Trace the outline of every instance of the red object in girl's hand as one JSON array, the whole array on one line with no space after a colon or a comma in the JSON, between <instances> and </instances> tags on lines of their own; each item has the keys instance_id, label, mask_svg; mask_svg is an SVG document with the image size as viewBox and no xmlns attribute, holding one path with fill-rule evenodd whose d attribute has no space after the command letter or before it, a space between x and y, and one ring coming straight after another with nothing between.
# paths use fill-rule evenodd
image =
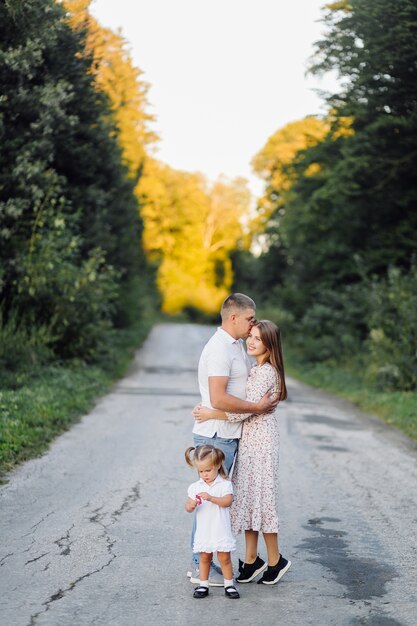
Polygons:
<instances>
[{"instance_id":1,"label":"red object in girl's hand","mask_svg":"<svg viewBox=\"0 0 417 626\"><path fill-rule=\"evenodd\" d=\"M196 495L197 505L201 505L202 503L202 498L198 495Z\"/></svg>"}]
</instances>

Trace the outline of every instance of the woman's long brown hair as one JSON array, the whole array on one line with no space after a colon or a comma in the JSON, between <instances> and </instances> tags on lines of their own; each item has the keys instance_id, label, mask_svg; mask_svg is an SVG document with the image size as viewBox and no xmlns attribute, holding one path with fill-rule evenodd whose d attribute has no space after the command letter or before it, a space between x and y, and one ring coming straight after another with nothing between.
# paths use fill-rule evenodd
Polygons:
<instances>
[{"instance_id":1,"label":"woman's long brown hair","mask_svg":"<svg viewBox=\"0 0 417 626\"><path fill-rule=\"evenodd\" d=\"M268 320L260 320L255 323L254 327L259 329L260 337L268 352L265 362L269 361L276 370L279 378L280 394L279 399L281 401L287 399L287 390L285 380L284 362L283 358L281 336L280 330L276 324Z\"/></svg>"}]
</instances>

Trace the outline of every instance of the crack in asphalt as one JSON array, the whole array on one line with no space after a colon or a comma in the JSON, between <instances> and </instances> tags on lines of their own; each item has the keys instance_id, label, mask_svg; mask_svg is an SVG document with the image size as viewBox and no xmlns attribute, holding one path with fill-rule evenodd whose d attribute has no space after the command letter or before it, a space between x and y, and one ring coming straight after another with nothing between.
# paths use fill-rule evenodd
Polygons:
<instances>
[{"instance_id":1,"label":"crack in asphalt","mask_svg":"<svg viewBox=\"0 0 417 626\"><path fill-rule=\"evenodd\" d=\"M140 498L140 482L137 482L132 488L130 493L126 495L120 507L111 514L111 518L113 523L122 515L130 510L133 506Z\"/></svg>"},{"instance_id":2,"label":"crack in asphalt","mask_svg":"<svg viewBox=\"0 0 417 626\"><path fill-rule=\"evenodd\" d=\"M31 539L31 543L29 547L24 550L23 549L23 553L29 552L35 543L36 543L36 540L33 536ZM26 534L25 537L27 536Z\"/></svg>"},{"instance_id":3,"label":"crack in asphalt","mask_svg":"<svg viewBox=\"0 0 417 626\"><path fill-rule=\"evenodd\" d=\"M39 556L27 561L24 565L26 566L27 565L31 563L35 562L39 560L45 556L49 554L49 552L46 552Z\"/></svg>"},{"instance_id":4,"label":"crack in asphalt","mask_svg":"<svg viewBox=\"0 0 417 626\"><path fill-rule=\"evenodd\" d=\"M92 523L96 523L100 525L104 528L107 528L116 522L123 514L128 512L140 498L140 482L138 481L131 489L128 494L124 497L120 506L110 513L106 511L102 512L104 505L101 506L91 511L92 515L87 519ZM110 523L106 523L103 521L108 515L110 519Z\"/></svg>"},{"instance_id":5,"label":"crack in asphalt","mask_svg":"<svg viewBox=\"0 0 417 626\"><path fill-rule=\"evenodd\" d=\"M24 538L28 536L33 534L33 530L36 528L46 520L50 515L54 514L54 511L50 511L44 516L36 523L32 526L30 528L30 532L29 532L22 536L22 538Z\"/></svg>"},{"instance_id":6,"label":"crack in asphalt","mask_svg":"<svg viewBox=\"0 0 417 626\"><path fill-rule=\"evenodd\" d=\"M109 535L108 530L123 514L129 511L140 498L140 482L137 482L131 489L129 493L125 496L119 508L113 511L110 516L111 523L107 525L102 522L107 513L99 513L103 510L103 505L97 508L92 511L93 515L87 519L92 523L99 524L103 529L101 536L105 538L106 546L107 551L110 557L104 565L79 577L65 589L60 589L50 596L48 600L41 604L46 608L32 615L28 626L35 626L39 617L48 611L53 603L63 598L68 593L74 590L77 585L83 580L95 574L99 573L109 566L117 557L113 550L115 542ZM70 532L74 527L74 523L62 537L53 542L61 548L65 548L60 554L66 556L70 554L70 547L73 543L70 539ZM44 569L44 571L49 568L49 562ZM43 557L38 557L32 560L37 560Z\"/></svg>"},{"instance_id":7,"label":"crack in asphalt","mask_svg":"<svg viewBox=\"0 0 417 626\"><path fill-rule=\"evenodd\" d=\"M3 566L8 557L14 556L14 553L9 553L0 559L0 566Z\"/></svg>"},{"instance_id":8,"label":"crack in asphalt","mask_svg":"<svg viewBox=\"0 0 417 626\"><path fill-rule=\"evenodd\" d=\"M92 512L94 515L88 518L91 523L96 523L100 524L103 526L105 525L101 524L101 519L105 517L105 513L103 514L99 514L99 513L103 508L104 504L96 509L95 508Z\"/></svg>"},{"instance_id":9,"label":"crack in asphalt","mask_svg":"<svg viewBox=\"0 0 417 626\"><path fill-rule=\"evenodd\" d=\"M60 549L65 548L61 551L60 555L67 556L71 553L71 546L74 542L70 540L70 533L73 528L74 528L74 524L72 524L70 528L67 530L65 535L54 541L54 542Z\"/></svg>"},{"instance_id":10,"label":"crack in asphalt","mask_svg":"<svg viewBox=\"0 0 417 626\"><path fill-rule=\"evenodd\" d=\"M31 527L31 530L35 529L37 527L43 522L51 515L54 514L54 511L50 511L50 512L46 514L43 518Z\"/></svg>"},{"instance_id":11,"label":"crack in asphalt","mask_svg":"<svg viewBox=\"0 0 417 626\"><path fill-rule=\"evenodd\" d=\"M109 566L115 558L117 558L115 554L111 552L111 549L114 544L107 536L108 546L108 550L111 554L111 558L101 567L83 575L78 578L65 589L60 589L50 596L48 600L41 605L45 607L44 611L40 611L32 615L28 626L35 626L39 617L49 611L50 607L54 602L63 598L69 592L73 591L76 586L83 580L102 571Z\"/></svg>"},{"instance_id":12,"label":"crack in asphalt","mask_svg":"<svg viewBox=\"0 0 417 626\"><path fill-rule=\"evenodd\" d=\"M50 511L44 516L40 520L30 527L30 532L27 533L21 536L22 539L27 538L25 537L31 536L31 542L28 548L27 548L21 552L23 553L29 552L32 548L36 541L35 537L33 537L34 531L37 527L45 521L50 515L54 514L54 511ZM35 558L26 562L25 565L32 562L37 560L43 556L49 553L46 553L40 557ZM4 565L2 561L0 561L0 565ZM12 554L5 556L14 556Z\"/></svg>"}]
</instances>

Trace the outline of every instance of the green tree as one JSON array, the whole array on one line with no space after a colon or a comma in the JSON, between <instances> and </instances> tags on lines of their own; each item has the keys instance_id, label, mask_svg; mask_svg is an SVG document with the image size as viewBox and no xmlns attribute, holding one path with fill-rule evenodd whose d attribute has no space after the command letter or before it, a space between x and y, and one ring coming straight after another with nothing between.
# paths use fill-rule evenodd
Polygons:
<instances>
[{"instance_id":1,"label":"green tree","mask_svg":"<svg viewBox=\"0 0 417 626\"><path fill-rule=\"evenodd\" d=\"M404 292L393 288L393 277L407 275L417 249L416 175L417 133L417 6L411 0L401 0L394 4L387 1L344 0L326 5L323 16L327 31L312 60L312 71L319 73L331 70L338 72L341 86L339 92L328 96L328 131L314 143L292 152L284 168L281 148L285 148L285 135L277 133L278 143L269 145L271 154L266 179L266 196L271 208L267 222L273 244L267 252L270 256L277 241L285 254L284 278L276 294L278 276L271 276L270 290L274 301L294 313L299 331L299 342L308 358L346 357L369 348L368 334L383 307L376 308L368 296L370 279L383 290L386 285L397 298ZM398 374L403 386L408 384L413 375L405 368ZM380 345L389 346L391 339Z\"/></svg>"},{"instance_id":2,"label":"green tree","mask_svg":"<svg viewBox=\"0 0 417 626\"><path fill-rule=\"evenodd\" d=\"M117 130L117 138L122 151L124 164L128 167L130 177L137 181L147 156L147 148L157 140L157 135L149 128L155 117L148 112L147 92L150 86L142 79L142 71L134 66L127 43L120 33L101 26L89 11L91 0L64 0L64 6L68 13L71 26L76 31L85 33L85 54L92 59L91 69L97 90L106 94L111 110L111 119Z\"/></svg>"},{"instance_id":3,"label":"green tree","mask_svg":"<svg viewBox=\"0 0 417 626\"><path fill-rule=\"evenodd\" d=\"M72 31L62 6L52 1L31 0L25 3L10 0L0 4L0 82L2 89L0 104L0 220L1 302L4 320L17 316L21 324L50 325L53 345L59 354L69 356L71 351L82 356L89 355L99 340L99 333L91 333L91 326L104 330L108 325L128 323L123 293L146 264L140 248L141 226L133 193L134 182L128 179L117 140L117 130L112 123L107 99L95 86L90 57L85 54L85 33ZM89 317L89 323L80 326L74 314L74 304L80 297L78 304ZM87 271L90 290L80 292L75 284ZM94 336L94 341L72 340L81 334ZM52 323L59 317L66 322L59 325Z\"/></svg>"},{"instance_id":4,"label":"green tree","mask_svg":"<svg viewBox=\"0 0 417 626\"><path fill-rule=\"evenodd\" d=\"M400 0L394 4L386 0L377 0L371 4L362 0L330 4L323 19L328 29L325 39L318 43L316 55L313 60L312 71L318 74L332 69L340 75L342 86L340 93L329 97L329 105L336 108L338 117L351 115L353 134L344 141L326 190L332 204L344 208L344 222L351 214L350 244L361 257L369 271L384 274L391 264L409 268L412 255L416 248L417 215L416 211L417 191L415 184L417 144L417 5L411 0Z\"/></svg>"},{"instance_id":5,"label":"green tree","mask_svg":"<svg viewBox=\"0 0 417 626\"><path fill-rule=\"evenodd\" d=\"M416 62L417 10L413 2L402 0L394 6L384 0L378 0L370 5L362 0L329 4L325 14L328 31L325 39L319 43L313 71L337 70L342 80L341 92L328 98L332 119L331 130L323 140L299 153L292 163L291 192L286 196L279 231L288 251L288 282L302 293L306 306L316 300L323 288L334 289L360 280L360 272L384 276L389 266L409 267L417 244L416 188L414 182L416 174L415 157L417 153ZM341 132L346 120L350 120L349 125L351 132Z\"/></svg>"}]
</instances>

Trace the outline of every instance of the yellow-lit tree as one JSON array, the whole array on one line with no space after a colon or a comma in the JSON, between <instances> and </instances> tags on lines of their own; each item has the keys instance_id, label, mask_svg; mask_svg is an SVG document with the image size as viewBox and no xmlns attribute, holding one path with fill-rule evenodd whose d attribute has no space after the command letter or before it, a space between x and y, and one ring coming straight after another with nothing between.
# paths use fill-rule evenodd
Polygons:
<instances>
[{"instance_id":1,"label":"yellow-lit tree","mask_svg":"<svg viewBox=\"0 0 417 626\"><path fill-rule=\"evenodd\" d=\"M142 78L143 71L134 66L127 43L120 33L116 33L110 29L102 27L89 11L91 0L65 0L64 4L71 24L74 29L84 29L86 33L86 51L94 58L93 68L97 88L104 92L109 99L112 112L112 120L118 131L118 138L122 151L124 161L132 177L137 178L143 166L146 155L146 148L157 140L156 133L149 128L149 124L154 121L154 117L148 112L147 93L150 85Z\"/></svg>"},{"instance_id":2,"label":"yellow-lit tree","mask_svg":"<svg viewBox=\"0 0 417 626\"><path fill-rule=\"evenodd\" d=\"M147 111L147 98L148 84L141 79L142 72L134 66L126 43L121 35L101 26L89 12L90 0L65 0L64 5L73 28L86 30L87 52L94 58L94 71L97 88L106 94L111 104L112 113L124 159L130 174L137 181L135 191L144 225L144 247L149 258L158 264L157 282L163 298L163 310L173 314L189 306L210 313L217 311L222 300L228 293L232 284L232 272L230 254L244 234L243 225L248 219L250 194L243 179L234 180L220 179L210 187L203 175L177 171L153 159L149 154L149 146L158 139L148 126L154 119Z\"/></svg>"},{"instance_id":3,"label":"yellow-lit tree","mask_svg":"<svg viewBox=\"0 0 417 626\"><path fill-rule=\"evenodd\" d=\"M149 257L159 263L158 285L163 296L163 311L174 314L189 306L211 314L218 311L221 302L230 290L232 282L232 271L229 255L243 236L243 223L248 214L250 197L245 181L241 179L231 181L220 179L210 187L204 177L200 174L177 171L155 160L147 159L144 174L137 185L145 223L144 244Z\"/></svg>"},{"instance_id":4,"label":"yellow-lit tree","mask_svg":"<svg viewBox=\"0 0 417 626\"><path fill-rule=\"evenodd\" d=\"M330 122L313 116L309 116L301 120L289 123L272 135L267 141L265 145L255 156L252 161L253 170L266 182L264 195L258 201L258 208L257 215L251 227L254 232L262 233L271 217L284 203L284 197L291 187L293 178L290 166L299 152L319 143L328 133L330 129ZM310 167L310 174L316 173L317 169L314 165Z\"/></svg>"}]
</instances>

